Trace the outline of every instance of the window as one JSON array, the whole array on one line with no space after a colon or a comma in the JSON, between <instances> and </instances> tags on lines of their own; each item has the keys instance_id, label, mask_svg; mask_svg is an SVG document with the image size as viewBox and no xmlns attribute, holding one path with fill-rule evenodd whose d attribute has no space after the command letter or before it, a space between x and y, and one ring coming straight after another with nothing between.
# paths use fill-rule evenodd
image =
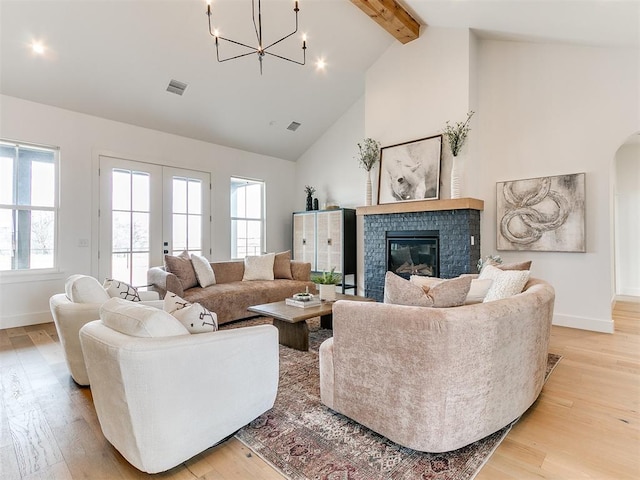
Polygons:
<instances>
[{"instance_id":1,"label":"window","mask_svg":"<svg viewBox=\"0 0 640 480\"><path fill-rule=\"evenodd\" d=\"M0 141L0 271L46 269L56 268L57 174L57 165L58 149Z\"/></svg>"},{"instance_id":2,"label":"window","mask_svg":"<svg viewBox=\"0 0 640 480\"><path fill-rule=\"evenodd\" d=\"M172 242L173 254L177 255L186 250L190 253L201 255L202 226L203 222L202 201L203 183L201 179L176 176L172 176L172 183L173 194L172 217Z\"/></svg>"},{"instance_id":3,"label":"window","mask_svg":"<svg viewBox=\"0 0 640 480\"><path fill-rule=\"evenodd\" d=\"M264 250L264 182L238 178L231 178L231 258L243 258L249 255L260 255Z\"/></svg>"}]
</instances>

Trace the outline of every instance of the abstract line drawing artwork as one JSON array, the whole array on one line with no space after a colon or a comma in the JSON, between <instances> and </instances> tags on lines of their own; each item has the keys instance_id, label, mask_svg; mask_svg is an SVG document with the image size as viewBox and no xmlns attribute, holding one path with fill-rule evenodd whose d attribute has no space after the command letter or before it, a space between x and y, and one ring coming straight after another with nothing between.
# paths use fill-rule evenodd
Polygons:
<instances>
[{"instance_id":1,"label":"abstract line drawing artwork","mask_svg":"<svg viewBox=\"0 0 640 480\"><path fill-rule=\"evenodd\" d=\"M382 204L409 201L438 199L439 195L440 171L442 143L442 134L418 140L381 148L380 172L378 194L378 204Z\"/></svg>"},{"instance_id":2,"label":"abstract line drawing artwork","mask_svg":"<svg viewBox=\"0 0 640 480\"><path fill-rule=\"evenodd\" d=\"M585 252L585 173L580 173L501 182L497 182L497 250L551 251L560 252Z\"/></svg>"}]
</instances>

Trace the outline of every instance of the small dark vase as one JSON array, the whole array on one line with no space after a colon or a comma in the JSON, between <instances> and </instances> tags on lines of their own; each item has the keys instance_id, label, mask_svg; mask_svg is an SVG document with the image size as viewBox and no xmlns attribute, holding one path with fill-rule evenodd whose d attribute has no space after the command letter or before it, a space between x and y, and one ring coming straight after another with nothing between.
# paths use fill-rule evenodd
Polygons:
<instances>
[{"instance_id":1,"label":"small dark vase","mask_svg":"<svg viewBox=\"0 0 640 480\"><path fill-rule=\"evenodd\" d=\"M308 194L306 198L306 210L309 211L313 210L313 199L311 195L312 194Z\"/></svg>"},{"instance_id":2,"label":"small dark vase","mask_svg":"<svg viewBox=\"0 0 640 480\"><path fill-rule=\"evenodd\" d=\"M319 203L317 198L314 198L313 201L313 210L319 210Z\"/></svg>"}]
</instances>

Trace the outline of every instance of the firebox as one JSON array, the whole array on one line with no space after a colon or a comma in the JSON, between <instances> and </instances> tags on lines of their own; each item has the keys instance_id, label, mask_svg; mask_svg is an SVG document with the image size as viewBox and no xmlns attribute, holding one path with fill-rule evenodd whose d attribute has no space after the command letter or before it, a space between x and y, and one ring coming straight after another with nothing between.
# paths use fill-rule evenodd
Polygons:
<instances>
[{"instance_id":1,"label":"firebox","mask_svg":"<svg viewBox=\"0 0 640 480\"><path fill-rule=\"evenodd\" d=\"M428 230L415 230L413 231L386 231L386 240L387 270L406 278L414 275L438 277L440 268L439 253L439 232Z\"/></svg>"}]
</instances>

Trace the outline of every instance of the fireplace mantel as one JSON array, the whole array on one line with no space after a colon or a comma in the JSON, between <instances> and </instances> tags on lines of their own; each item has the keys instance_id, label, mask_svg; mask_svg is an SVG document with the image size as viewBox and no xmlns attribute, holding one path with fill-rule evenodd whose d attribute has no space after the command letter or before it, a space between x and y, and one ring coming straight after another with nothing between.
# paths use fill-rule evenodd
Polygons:
<instances>
[{"instance_id":1,"label":"fireplace mantel","mask_svg":"<svg viewBox=\"0 0 640 480\"><path fill-rule=\"evenodd\" d=\"M356 207L356 213L358 216L365 215L373 215L399 213L424 212L431 211L460 210L469 209L474 210L483 211L485 201L473 198L459 198L457 199L429 200L411 201L369 206Z\"/></svg>"}]
</instances>

